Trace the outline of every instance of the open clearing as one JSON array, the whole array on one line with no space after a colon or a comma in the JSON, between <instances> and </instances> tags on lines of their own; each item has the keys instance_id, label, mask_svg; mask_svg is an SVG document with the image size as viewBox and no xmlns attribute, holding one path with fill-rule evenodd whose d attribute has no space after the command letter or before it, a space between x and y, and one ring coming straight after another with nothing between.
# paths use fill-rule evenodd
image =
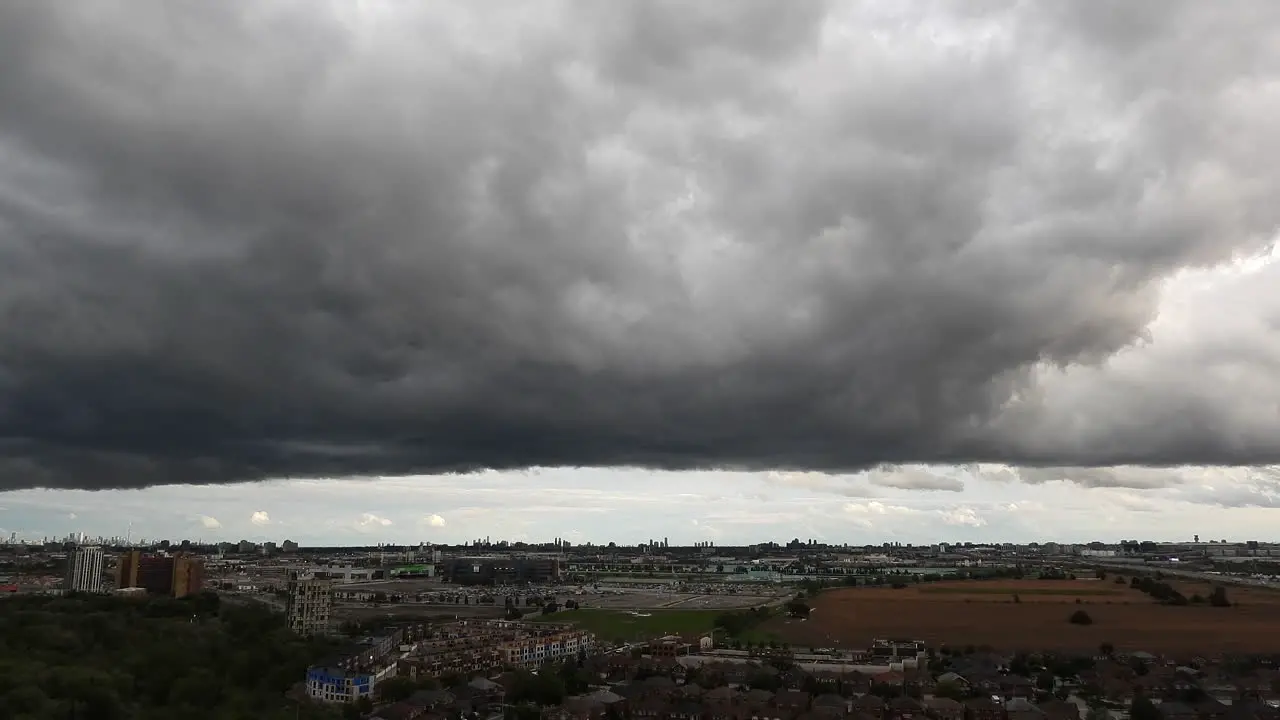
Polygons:
<instances>
[{"instance_id":1,"label":"open clearing","mask_svg":"<svg viewBox=\"0 0 1280 720\"><path fill-rule=\"evenodd\" d=\"M721 594L703 594L629 590L611 594L586 594L569 596L585 608L616 610L641 610L646 611L664 608L719 610L753 607L780 602L780 596Z\"/></svg>"},{"instance_id":2,"label":"open clearing","mask_svg":"<svg viewBox=\"0 0 1280 720\"><path fill-rule=\"evenodd\" d=\"M1093 651L1106 641L1121 650L1182 653L1243 652L1269 652L1280 646L1280 593L1230 587L1228 593L1235 607L1217 608L1200 605L1177 607L1159 605L1140 591L1106 581L990 580L914 585L907 588L848 588L828 591L814 600L812 617L804 621L775 616L761 628L794 645L863 648L874 638L903 637L923 640L934 645L988 645L1002 649ZM1075 610L1086 610L1094 624L1079 627L1066 621ZM1208 596L1211 586L1186 584L1185 590Z\"/></svg>"},{"instance_id":3,"label":"open clearing","mask_svg":"<svg viewBox=\"0 0 1280 720\"><path fill-rule=\"evenodd\" d=\"M594 633L603 642L632 642L668 635L693 636L712 631L716 618L723 611L699 610L660 610L645 611L638 615L625 611L602 609L580 609L561 611L546 615L529 615L527 619L542 622L571 623ZM752 632L741 638L755 641L779 639L774 632Z\"/></svg>"}]
</instances>

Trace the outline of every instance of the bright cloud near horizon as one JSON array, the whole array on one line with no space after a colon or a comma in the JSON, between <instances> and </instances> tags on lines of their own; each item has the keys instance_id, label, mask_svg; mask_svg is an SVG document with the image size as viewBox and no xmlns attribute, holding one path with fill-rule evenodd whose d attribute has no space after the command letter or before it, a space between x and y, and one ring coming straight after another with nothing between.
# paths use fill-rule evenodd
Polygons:
<instances>
[{"instance_id":1,"label":"bright cloud near horizon","mask_svg":"<svg viewBox=\"0 0 1280 720\"><path fill-rule=\"evenodd\" d=\"M1034 538L1267 536L1280 491L1280 133L1280 4L1266 0L1132 0L1122 3L895 3L882 0L528 1L493 8L465 2L320 4L298 0L86 0L0 5L0 491L0 528L19 533L114 532L131 513L155 535L280 536L308 542L512 536L642 540L660 534L696 539Z\"/></svg>"},{"instance_id":2,"label":"bright cloud near horizon","mask_svg":"<svg viewBox=\"0 0 1280 720\"><path fill-rule=\"evenodd\" d=\"M577 543L638 543L664 537L682 545L709 540L724 545L811 538L837 544L1032 541L1086 542L1131 539L1272 539L1280 500L1280 468L1119 468L1081 473L1030 471L1000 465L920 466L842 474L708 471L657 472L634 469L535 469L519 472L484 471L464 476L429 476L371 479L282 480L251 485L167 486L128 490L21 490L8 493L0 515L0 535L15 532L29 540L83 531L92 536L123 535L131 523L135 538L275 541L291 540L307 545L461 543L485 537L543 543L558 537ZM190 506L199 506L213 515L190 515Z\"/></svg>"}]
</instances>

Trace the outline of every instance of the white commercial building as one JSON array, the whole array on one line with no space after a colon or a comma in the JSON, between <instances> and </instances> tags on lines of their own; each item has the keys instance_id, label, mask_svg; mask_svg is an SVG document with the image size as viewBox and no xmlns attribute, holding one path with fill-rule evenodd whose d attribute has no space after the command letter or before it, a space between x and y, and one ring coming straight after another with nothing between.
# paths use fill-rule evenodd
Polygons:
<instances>
[{"instance_id":1,"label":"white commercial building","mask_svg":"<svg viewBox=\"0 0 1280 720\"><path fill-rule=\"evenodd\" d=\"M103 573L105 561L104 551L99 547L93 546L77 547L69 554L66 578L66 589L70 591L92 593L98 593L103 591Z\"/></svg>"}]
</instances>

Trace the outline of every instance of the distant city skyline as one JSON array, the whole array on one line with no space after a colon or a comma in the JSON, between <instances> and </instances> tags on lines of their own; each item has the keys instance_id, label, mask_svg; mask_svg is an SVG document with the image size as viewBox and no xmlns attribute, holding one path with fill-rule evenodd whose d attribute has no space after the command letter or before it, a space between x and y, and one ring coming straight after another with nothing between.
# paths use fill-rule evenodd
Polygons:
<instances>
[{"instance_id":1,"label":"distant city skyline","mask_svg":"<svg viewBox=\"0 0 1280 720\"><path fill-rule=\"evenodd\" d=\"M1199 538L1133 538L1122 540L1030 541L1001 540L979 541L940 541L916 543L895 541L855 543L819 541L815 539L795 538L788 540L765 538L735 544L709 545L697 542L664 544L655 541L623 542L611 540L584 540L578 543L556 543L554 539L542 540L475 539L459 542L363 542L340 545L303 545L295 543L293 549L282 547L293 540L286 538L282 541L181 538L141 538L129 540L116 536L88 536L82 532L60 537L19 538L11 534L6 544L21 545L48 543L77 545L81 547L113 547L158 548L175 551L188 547L195 548L250 545L257 550L268 550L274 553L284 553L318 547L356 547L368 549L409 550L419 547L469 548L497 552L531 547L541 551L620 548L630 549L651 548L653 552L707 548L714 552L717 548L771 547L776 550L812 548L841 548L876 549L957 547L1044 546L1083 547L1094 545L1114 547L1147 542L1194 545L1221 545L1276 544L1280 541L1260 541L1255 539Z\"/></svg>"}]
</instances>

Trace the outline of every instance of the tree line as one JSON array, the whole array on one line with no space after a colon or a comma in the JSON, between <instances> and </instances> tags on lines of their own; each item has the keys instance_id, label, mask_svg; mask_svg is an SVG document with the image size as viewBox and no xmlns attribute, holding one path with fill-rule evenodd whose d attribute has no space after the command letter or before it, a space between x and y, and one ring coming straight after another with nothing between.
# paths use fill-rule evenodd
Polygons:
<instances>
[{"instance_id":1,"label":"tree line","mask_svg":"<svg viewBox=\"0 0 1280 720\"><path fill-rule=\"evenodd\" d=\"M160 598L143 600L76 594L65 596L17 596L0 600L0 720L88 719L101 720L166 720L176 717L194 720L237 720L244 718L321 720L341 718L340 711L289 699L285 693L305 678L305 670L336 649L329 641L299 638L288 630L282 615L260 605L233 606L220 603L216 595L204 594L179 600Z\"/></svg>"},{"instance_id":2,"label":"tree line","mask_svg":"<svg viewBox=\"0 0 1280 720\"><path fill-rule=\"evenodd\" d=\"M1199 604L1207 602L1211 607L1229 607L1231 604L1227 596L1226 588L1220 585L1213 588L1207 600L1198 594L1194 594L1189 598L1161 579L1163 576L1159 574L1155 577L1145 576L1131 578L1130 586L1150 596L1161 604L1180 606L1191 604Z\"/></svg>"}]
</instances>

